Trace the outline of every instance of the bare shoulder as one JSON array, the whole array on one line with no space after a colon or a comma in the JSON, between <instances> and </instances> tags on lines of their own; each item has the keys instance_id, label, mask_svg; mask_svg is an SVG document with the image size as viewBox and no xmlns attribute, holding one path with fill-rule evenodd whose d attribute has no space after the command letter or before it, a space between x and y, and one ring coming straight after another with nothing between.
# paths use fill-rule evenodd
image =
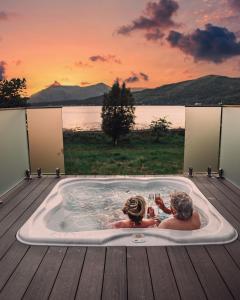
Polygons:
<instances>
[{"instance_id":1,"label":"bare shoulder","mask_svg":"<svg viewBox=\"0 0 240 300\"><path fill-rule=\"evenodd\" d=\"M111 225L111 228L124 228L128 227L128 225L126 221L118 221L109 225Z\"/></svg>"},{"instance_id":2,"label":"bare shoulder","mask_svg":"<svg viewBox=\"0 0 240 300\"><path fill-rule=\"evenodd\" d=\"M148 227L153 226L157 224L156 220L152 219L145 219L145 221L144 219L142 223L143 227Z\"/></svg>"},{"instance_id":3,"label":"bare shoulder","mask_svg":"<svg viewBox=\"0 0 240 300\"><path fill-rule=\"evenodd\" d=\"M197 219L200 219L200 216L198 212L197 211L193 211L193 217Z\"/></svg>"},{"instance_id":4,"label":"bare shoulder","mask_svg":"<svg viewBox=\"0 0 240 300\"><path fill-rule=\"evenodd\" d=\"M163 221L159 224L158 228L163 229L171 229L172 227L172 221L174 220L170 219L167 219Z\"/></svg>"},{"instance_id":5,"label":"bare shoulder","mask_svg":"<svg viewBox=\"0 0 240 300\"><path fill-rule=\"evenodd\" d=\"M199 213L196 211L193 212L193 217L194 229L199 229L201 226L201 221Z\"/></svg>"}]
</instances>

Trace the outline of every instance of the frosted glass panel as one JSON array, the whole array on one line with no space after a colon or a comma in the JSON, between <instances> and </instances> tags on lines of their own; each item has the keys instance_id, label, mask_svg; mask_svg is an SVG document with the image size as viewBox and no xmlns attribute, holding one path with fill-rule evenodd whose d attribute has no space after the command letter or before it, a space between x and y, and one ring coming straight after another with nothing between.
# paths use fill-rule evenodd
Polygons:
<instances>
[{"instance_id":1,"label":"frosted glass panel","mask_svg":"<svg viewBox=\"0 0 240 300\"><path fill-rule=\"evenodd\" d=\"M64 162L63 147L62 124L62 112L61 108L48 108L46 109L27 109L28 131L29 141L30 157L30 161L31 169L32 173L36 173L37 168L41 168L43 173L48 174L55 173L56 168L60 168L62 173L64 173Z\"/></svg>"},{"instance_id":2,"label":"frosted glass panel","mask_svg":"<svg viewBox=\"0 0 240 300\"><path fill-rule=\"evenodd\" d=\"M206 172L208 166L211 166L213 171L218 171L219 151L220 133L221 111L221 107L186 107L186 120L185 143L184 166L185 173L190 166L197 172Z\"/></svg>"},{"instance_id":3,"label":"frosted glass panel","mask_svg":"<svg viewBox=\"0 0 240 300\"><path fill-rule=\"evenodd\" d=\"M240 107L223 107L222 124L222 130L220 158L220 166L224 171L224 175L227 179L240 187Z\"/></svg>"},{"instance_id":4,"label":"frosted glass panel","mask_svg":"<svg viewBox=\"0 0 240 300\"><path fill-rule=\"evenodd\" d=\"M25 175L25 170L29 168L28 152L28 148L26 128L26 121L25 112L24 108L19 110L0 110L0 195L4 193L10 189L23 179Z\"/></svg>"}]
</instances>

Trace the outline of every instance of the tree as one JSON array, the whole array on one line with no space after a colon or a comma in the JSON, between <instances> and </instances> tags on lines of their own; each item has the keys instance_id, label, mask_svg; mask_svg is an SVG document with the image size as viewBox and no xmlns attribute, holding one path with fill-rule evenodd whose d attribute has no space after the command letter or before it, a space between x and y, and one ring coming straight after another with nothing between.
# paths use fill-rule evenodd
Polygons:
<instances>
[{"instance_id":1,"label":"tree","mask_svg":"<svg viewBox=\"0 0 240 300\"><path fill-rule=\"evenodd\" d=\"M151 134L154 136L155 136L155 141L158 142L161 136L165 136L168 132L172 124L171 122L167 121L167 120L165 116L162 118L160 118L156 121L152 121L150 125Z\"/></svg>"},{"instance_id":2,"label":"tree","mask_svg":"<svg viewBox=\"0 0 240 300\"><path fill-rule=\"evenodd\" d=\"M28 105L27 104L26 100L28 99L24 96L24 93L26 89L26 79L24 78L22 79L18 78L14 78L10 80L5 79L0 81L0 107L9 107L24 106Z\"/></svg>"},{"instance_id":3,"label":"tree","mask_svg":"<svg viewBox=\"0 0 240 300\"><path fill-rule=\"evenodd\" d=\"M113 85L111 89L108 93L104 95L102 110L101 116L102 118L102 129L104 133L111 137L114 145L117 145L119 140L120 136L125 135L129 133L135 123L134 121L135 117L134 113L135 111L134 103L134 99L131 93L130 89L126 88L125 82L123 83L121 88L118 81L116 81Z\"/></svg>"}]
</instances>

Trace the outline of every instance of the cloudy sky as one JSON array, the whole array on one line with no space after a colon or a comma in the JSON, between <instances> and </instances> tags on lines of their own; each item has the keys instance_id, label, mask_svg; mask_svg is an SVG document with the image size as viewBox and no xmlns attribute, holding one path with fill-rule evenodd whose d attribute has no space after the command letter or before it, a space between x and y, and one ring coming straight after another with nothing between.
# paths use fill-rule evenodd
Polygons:
<instances>
[{"instance_id":1,"label":"cloudy sky","mask_svg":"<svg viewBox=\"0 0 240 300\"><path fill-rule=\"evenodd\" d=\"M26 77L28 85L28 94L33 93L49 85L55 81L65 85L87 85L99 82L104 82L110 85L117 78L127 81L129 87L155 87L163 84L186 80L210 74L215 74L240 77L240 0L159 0L155 1L137 0L43 0L39 1L29 0L1 0L0 5L0 78Z\"/></svg>"}]
</instances>

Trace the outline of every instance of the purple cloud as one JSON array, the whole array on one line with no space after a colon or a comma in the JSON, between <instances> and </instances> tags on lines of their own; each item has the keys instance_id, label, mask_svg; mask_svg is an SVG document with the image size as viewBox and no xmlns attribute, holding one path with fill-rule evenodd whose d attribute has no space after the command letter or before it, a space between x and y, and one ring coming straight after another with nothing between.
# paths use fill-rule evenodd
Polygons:
<instances>
[{"instance_id":1,"label":"purple cloud","mask_svg":"<svg viewBox=\"0 0 240 300\"><path fill-rule=\"evenodd\" d=\"M140 30L145 32L145 38L148 40L153 40L155 41L163 38L164 34L164 30L177 26L177 24L173 21L172 17L175 15L179 8L178 3L174 0L160 0L157 2L148 2L145 10L142 16L132 21L132 23L128 25L121 26L117 31L118 34L127 35L136 30Z\"/></svg>"},{"instance_id":2,"label":"purple cloud","mask_svg":"<svg viewBox=\"0 0 240 300\"><path fill-rule=\"evenodd\" d=\"M9 18L9 14L3 11L0 11L0 20L3 21L10 19Z\"/></svg>"},{"instance_id":3,"label":"purple cloud","mask_svg":"<svg viewBox=\"0 0 240 300\"><path fill-rule=\"evenodd\" d=\"M149 76L146 74L142 72L138 73L134 73L133 71L132 75L124 80L127 83L132 83L139 82L141 80L147 81L149 80Z\"/></svg>"},{"instance_id":4,"label":"purple cloud","mask_svg":"<svg viewBox=\"0 0 240 300\"><path fill-rule=\"evenodd\" d=\"M4 80L5 79L6 71L6 67L7 63L4 61L0 61L0 81Z\"/></svg>"},{"instance_id":5,"label":"purple cloud","mask_svg":"<svg viewBox=\"0 0 240 300\"><path fill-rule=\"evenodd\" d=\"M139 73L139 74L141 78L145 81L148 81L149 80L149 76L146 74L142 72Z\"/></svg>"},{"instance_id":6,"label":"purple cloud","mask_svg":"<svg viewBox=\"0 0 240 300\"><path fill-rule=\"evenodd\" d=\"M229 3L233 9L235 9L240 10L240 0L228 0L229 2Z\"/></svg>"},{"instance_id":7,"label":"purple cloud","mask_svg":"<svg viewBox=\"0 0 240 300\"><path fill-rule=\"evenodd\" d=\"M140 81L139 77L137 75L133 75L131 76L126 79L125 80L126 83L134 83Z\"/></svg>"},{"instance_id":8,"label":"purple cloud","mask_svg":"<svg viewBox=\"0 0 240 300\"><path fill-rule=\"evenodd\" d=\"M212 24L206 24L204 30L196 29L193 33L189 34L183 34L179 32L173 31L170 32L167 38L168 41L172 47L178 48L184 53L193 57L195 61L208 61L216 63L221 63L230 58L235 56L240 55L240 43L238 42L235 34L224 27L213 26Z\"/></svg>"},{"instance_id":9,"label":"purple cloud","mask_svg":"<svg viewBox=\"0 0 240 300\"><path fill-rule=\"evenodd\" d=\"M89 57L89 60L93 62L113 62L119 64L121 64L121 60L115 57L117 56L113 55L109 55L105 56L101 55L96 55Z\"/></svg>"},{"instance_id":10,"label":"purple cloud","mask_svg":"<svg viewBox=\"0 0 240 300\"><path fill-rule=\"evenodd\" d=\"M14 13L7 12L3 11L0 11L0 21L6 21L10 19L12 17L18 16Z\"/></svg>"},{"instance_id":11,"label":"purple cloud","mask_svg":"<svg viewBox=\"0 0 240 300\"><path fill-rule=\"evenodd\" d=\"M81 61L77 61L73 64L77 67L80 68L88 67L91 66L87 63Z\"/></svg>"},{"instance_id":12,"label":"purple cloud","mask_svg":"<svg viewBox=\"0 0 240 300\"><path fill-rule=\"evenodd\" d=\"M145 38L149 41L156 41L162 39L164 37L164 33L162 32L157 28L157 29L150 31L152 32L148 32L145 34Z\"/></svg>"},{"instance_id":13,"label":"purple cloud","mask_svg":"<svg viewBox=\"0 0 240 300\"><path fill-rule=\"evenodd\" d=\"M97 55L89 57L89 60L93 62L98 62L96 61L105 62L108 60L103 56L100 55Z\"/></svg>"}]
</instances>

